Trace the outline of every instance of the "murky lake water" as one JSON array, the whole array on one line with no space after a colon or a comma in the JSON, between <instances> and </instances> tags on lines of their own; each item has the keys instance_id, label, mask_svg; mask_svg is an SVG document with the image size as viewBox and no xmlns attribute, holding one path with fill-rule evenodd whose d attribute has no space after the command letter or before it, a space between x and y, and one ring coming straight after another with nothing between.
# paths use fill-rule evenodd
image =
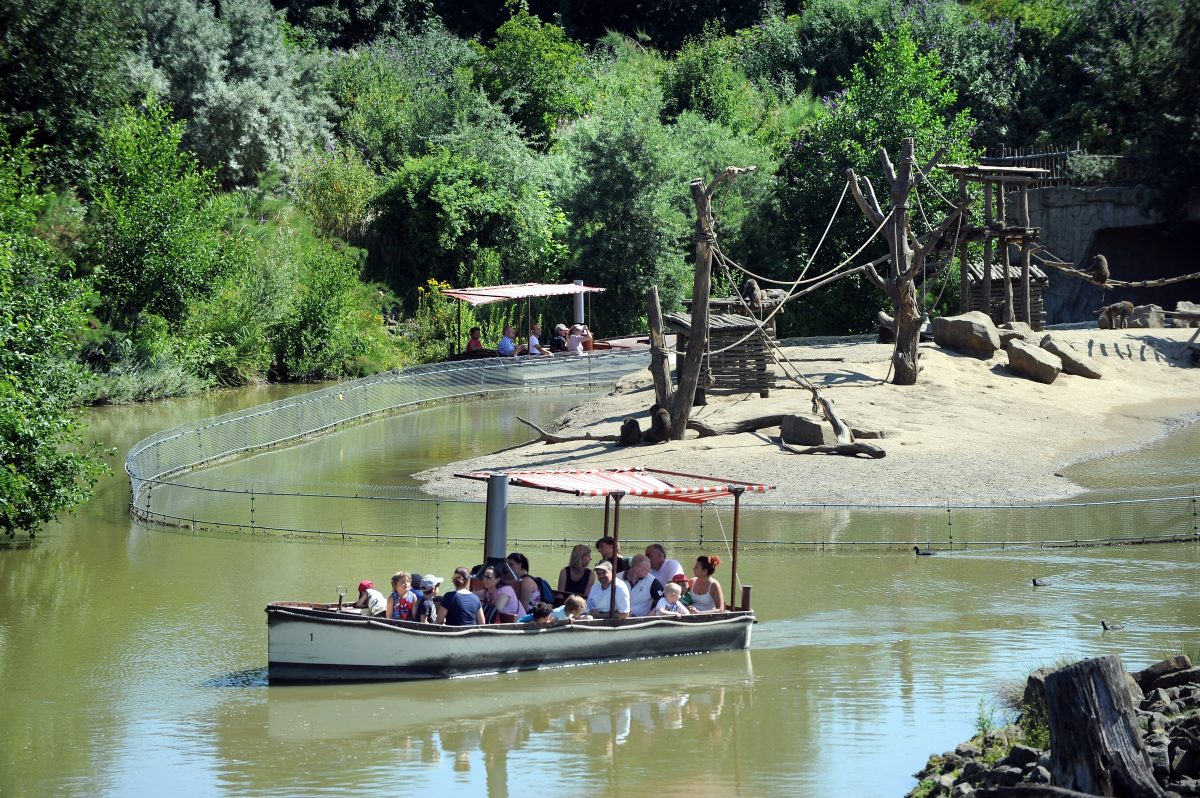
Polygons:
<instances>
[{"instance_id":1,"label":"murky lake water","mask_svg":"<svg viewBox=\"0 0 1200 798\"><path fill-rule=\"evenodd\" d=\"M902 795L929 754L948 749L973 734L980 701L992 701L1000 684L1059 659L1119 652L1131 669L1200 642L1200 547L1198 543L1061 550L971 550L918 559L909 552L751 547L740 560L739 575L753 586L758 618L750 651L437 682L329 687L266 687L265 603L280 598L331 599L336 588L369 576L379 582L401 567L443 575L479 558L479 543L301 542L265 536L199 535L134 524L127 515L128 482L118 474L102 482L92 503L44 530L34 545L0 550L0 795L380 795L436 791L495 796L599 790L755 795ZM579 398L561 395L442 406L352 429L307 445L221 467L220 479L294 480L299 483L394 484L419 468L524 440L511 416L547 421ZM157 429L284 396L295 389L273 388L135 408L108 408L90 413L91 434L121 450ZM1200 426L1147 450L1072 469L1070 476L1097 489L1157 484L1155 475L1199 479ZM547 545L528 550L536 572L557 573L569 550ZM564 510L553 515L555 529L595 529L595 516ZM1127 622L1122 633L1100 634L1101 618ZM657 522L631 523L631 531L651 535ZM1032 575L1054 580L1050 588L1031 588ZM699 553L690 545L679 547L681 559Z\"/></svg>"}]
</instances>

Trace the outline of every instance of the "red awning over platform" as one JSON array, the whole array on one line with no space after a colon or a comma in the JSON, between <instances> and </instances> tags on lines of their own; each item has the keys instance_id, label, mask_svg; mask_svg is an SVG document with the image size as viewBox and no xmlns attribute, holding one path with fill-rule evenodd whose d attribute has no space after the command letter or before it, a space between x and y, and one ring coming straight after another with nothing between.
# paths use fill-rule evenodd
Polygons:
<instances>
[{"instance_id":1,"label":"red awning over platform","mask_svg":"<svg viewBox=\"0 0 1200 798\"><path fill-rule=\"evenodd\" d=\"M539 297L573 295L594 292L602 292L607 289L574 284L550 284L527 283L495 286L444 290L442 293L446 296L466 302L472 305L482 305L496 302L518 300Z\"/></svg>"},{"instance_id":2,"label":"red awning over platform","mask_svg":"<svg viewBox=\"0 0 1200 798\"><path fill-rule=\"evenodd\" d=\"M731 496L730 487L739 487L752 492L765 492L774 486L727 480L716 477L683 474L644 468L624 468L533 471L481 471L456 475L465 478L486 480L494 474L502 474L508 477L509 484L570 493L582 496L606 496L612 493L693 503L699 503ZM694 485L676 485L664 480L662 476L679 477L709 483Z\"/></svg>"}]
</instances>

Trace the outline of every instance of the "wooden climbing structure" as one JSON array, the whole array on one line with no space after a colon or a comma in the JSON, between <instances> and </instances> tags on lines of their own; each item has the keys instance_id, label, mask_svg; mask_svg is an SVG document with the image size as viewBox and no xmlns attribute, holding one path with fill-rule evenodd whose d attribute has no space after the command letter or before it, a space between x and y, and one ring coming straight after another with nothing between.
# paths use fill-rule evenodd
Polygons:
<instances>
[{"instance_id":1,"label":"wooden climbing structure","mask_svg":"<svg viewBox=\"0 0 1200 798\"><path fill-rule=\"evenodd\" d=\"M767 398L775 380L774 371L770 368L771 358L770 347L777 343L772 331L759 332L764 323L745 315L716 313L709 316L708 333L708 347L703 362L699 385L709 391L740 393L758 392L760 397ZM677 312L664 315L666 330L676 333L679 350L685 351L692 333L692 315L687 313Z\"/></svg>"},{"instance_id":2,"label":"wooden climbing structure","mask_svg":"<svg viewBox=\"0 0 1200 798\"><path fill-rule=\"evenodd\" d=\"M1041 294L1048 282L1045 274L1034 268L1032 258L1038 244L1040 229L1031 225L1028 194L1031 187L1048 174L1047 170L1038 168L979 165L938 164L940 168L957 177L960 203L966 200L968 183L980 183L983 190L982 225L966 225L957 237L957 244L961 282L960 311L977 310L985 312L997 323L1020 321L1039 331L1046 324ZM968 269L967 244L981 240L984 248L982 268ZM1011 259L1014 246L1019 252L1019 261L1014 264ZM999 291L994 290L993 284L999 278Z\"/></svg>"}]
</instances>

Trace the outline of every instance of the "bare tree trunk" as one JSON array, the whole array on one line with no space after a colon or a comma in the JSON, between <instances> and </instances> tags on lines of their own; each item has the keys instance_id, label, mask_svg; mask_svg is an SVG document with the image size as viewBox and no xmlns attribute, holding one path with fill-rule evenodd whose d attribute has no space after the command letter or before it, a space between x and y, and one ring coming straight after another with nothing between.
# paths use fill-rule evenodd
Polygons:
<instances>
[{"instance_id":1,"label":"bare tree trunk","mask_svg":"<svg viewBox=\"0 0 1200 798\"><path fill-rule=\"evenodd\" d=\"M708 348L709 299L711 290L711 270L713 233L711 211L711 198L702 180L697 179L690 182L691 193L697 214L695 229L696 257L690 331L685 361L680 370L679 382L671 409L671 437L675 440L682 440L693 405L703 360Z\"/></svg>"},{"instance_id":2,"label":"bare tree trunk","mask_svg":"<svg viewBox=\"0 0 1200 798\"><path fill-rule=\"evenodd\" d=\"M683 438L693 405L703 360L708 350L709 302L711 290L711 268L713 249L716 240L711 211L711 198L720 182L756 168L752 167L727 167L706 186L702 179L691 180L690 187L697 214L695 238L696 242L696 259L692 305L691 328L685 360L680 370L679 382L670 408L672 440L679 440Z\"/></svg>"},{"instance_id":3,"label":"bare tree trunk","mask_svg":"<svg viewBox=\"0 0 1200 798\"><path fill-rule=\"evenodd\" d=\"M1044 681L1051 742L1051 768L1055 785L1093 795L1158 798L1166 795L1154 778L1143 746L1125 679L1125 671L1118 656L1112 655L1074 663L1049 675Z\"/></svg>"},{"instance_id":4,"label":"bare tree trunk","mask_svg":"<svg viewBox=\"0 0 1200 798\"><path fill-rule=\"evenodd\" d=\"M657 286L651 286L647 292L647 307L651 353L651 362L650 369L655 390L656 402L662 407L670 409L672 404L672 386L663 320Z\"/></svg>"},{"instance_id":5,"label":"bare tree trunk","mask_svg":"<svg viewBox=\"0 0 1200 798\"><path fill-rule=\"evenodd\" d=\"M948 230L957 223L967 202L964 198L923 244L911 245L916 240L909 228L908 197L912 189L926 178L944 151L940 149L925 167L914 176L915 163L912 137L902 141L902 155L898 171L889 158L886 149L881 148L880 156L892 201L892 212L884 214L869 180L859 179L852 169L846 170L854 198L867 218L879 225L889 245L890 255L890 272L886 280L879 275L873 264L865 264L867 277L890 297L895 310L895 331L897 344L893 358L893 383L899 385L915 385L919 373L918 352L921 317L917 307L915 280L928 254L934 251Z\"/></svg>"}]
</instances>

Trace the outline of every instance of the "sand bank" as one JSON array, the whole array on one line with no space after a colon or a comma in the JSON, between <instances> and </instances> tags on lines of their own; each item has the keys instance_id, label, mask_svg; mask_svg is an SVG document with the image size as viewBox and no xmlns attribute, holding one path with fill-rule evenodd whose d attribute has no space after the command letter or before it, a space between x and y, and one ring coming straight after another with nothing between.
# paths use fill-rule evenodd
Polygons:
<instances>
[{"instance_id":1,"label":"sand bank","mask_svg":"<svg viewBox=\"0 0 1200 798\"><path fill-rule=\"evenodd\" d=\"M1067 464L1147 443L1200 414L1200 370L1172 358L1193 331L1181 329L1125 330L1055 330L1052 334L1099 362L1104 374L1100 381L1062 374L1049 386L1011 374L1003 350L986 360L955 354L930 343L921 345L922 376L915 387L886 384L892 347L864 341L807 342L783 348L788 358L833 401L841 417L857 428L882 430L885 459L790 455L777 446L778 428L721 436L628 447L592 442L531 445L421 472L426 491L448 497L483 497L484 483L452 478L453 472L474 469L591 467L641 465L775 484L774 501L802 503L1017 503L1062 500L1081 491L1058 472ZM580 405L556 420L552 428L560 434L615 434L623 417L634 415L648 428L648 409L655 399L647 371L626 378L612 393ZM778 413L811 413L810 393L797 385L774 388L766 400L754 395L710 396L708 404L695 410L693 418L716 421ZM522 493L522 501L538 499L539 491Z\"/></svg>"}]
</instances>

